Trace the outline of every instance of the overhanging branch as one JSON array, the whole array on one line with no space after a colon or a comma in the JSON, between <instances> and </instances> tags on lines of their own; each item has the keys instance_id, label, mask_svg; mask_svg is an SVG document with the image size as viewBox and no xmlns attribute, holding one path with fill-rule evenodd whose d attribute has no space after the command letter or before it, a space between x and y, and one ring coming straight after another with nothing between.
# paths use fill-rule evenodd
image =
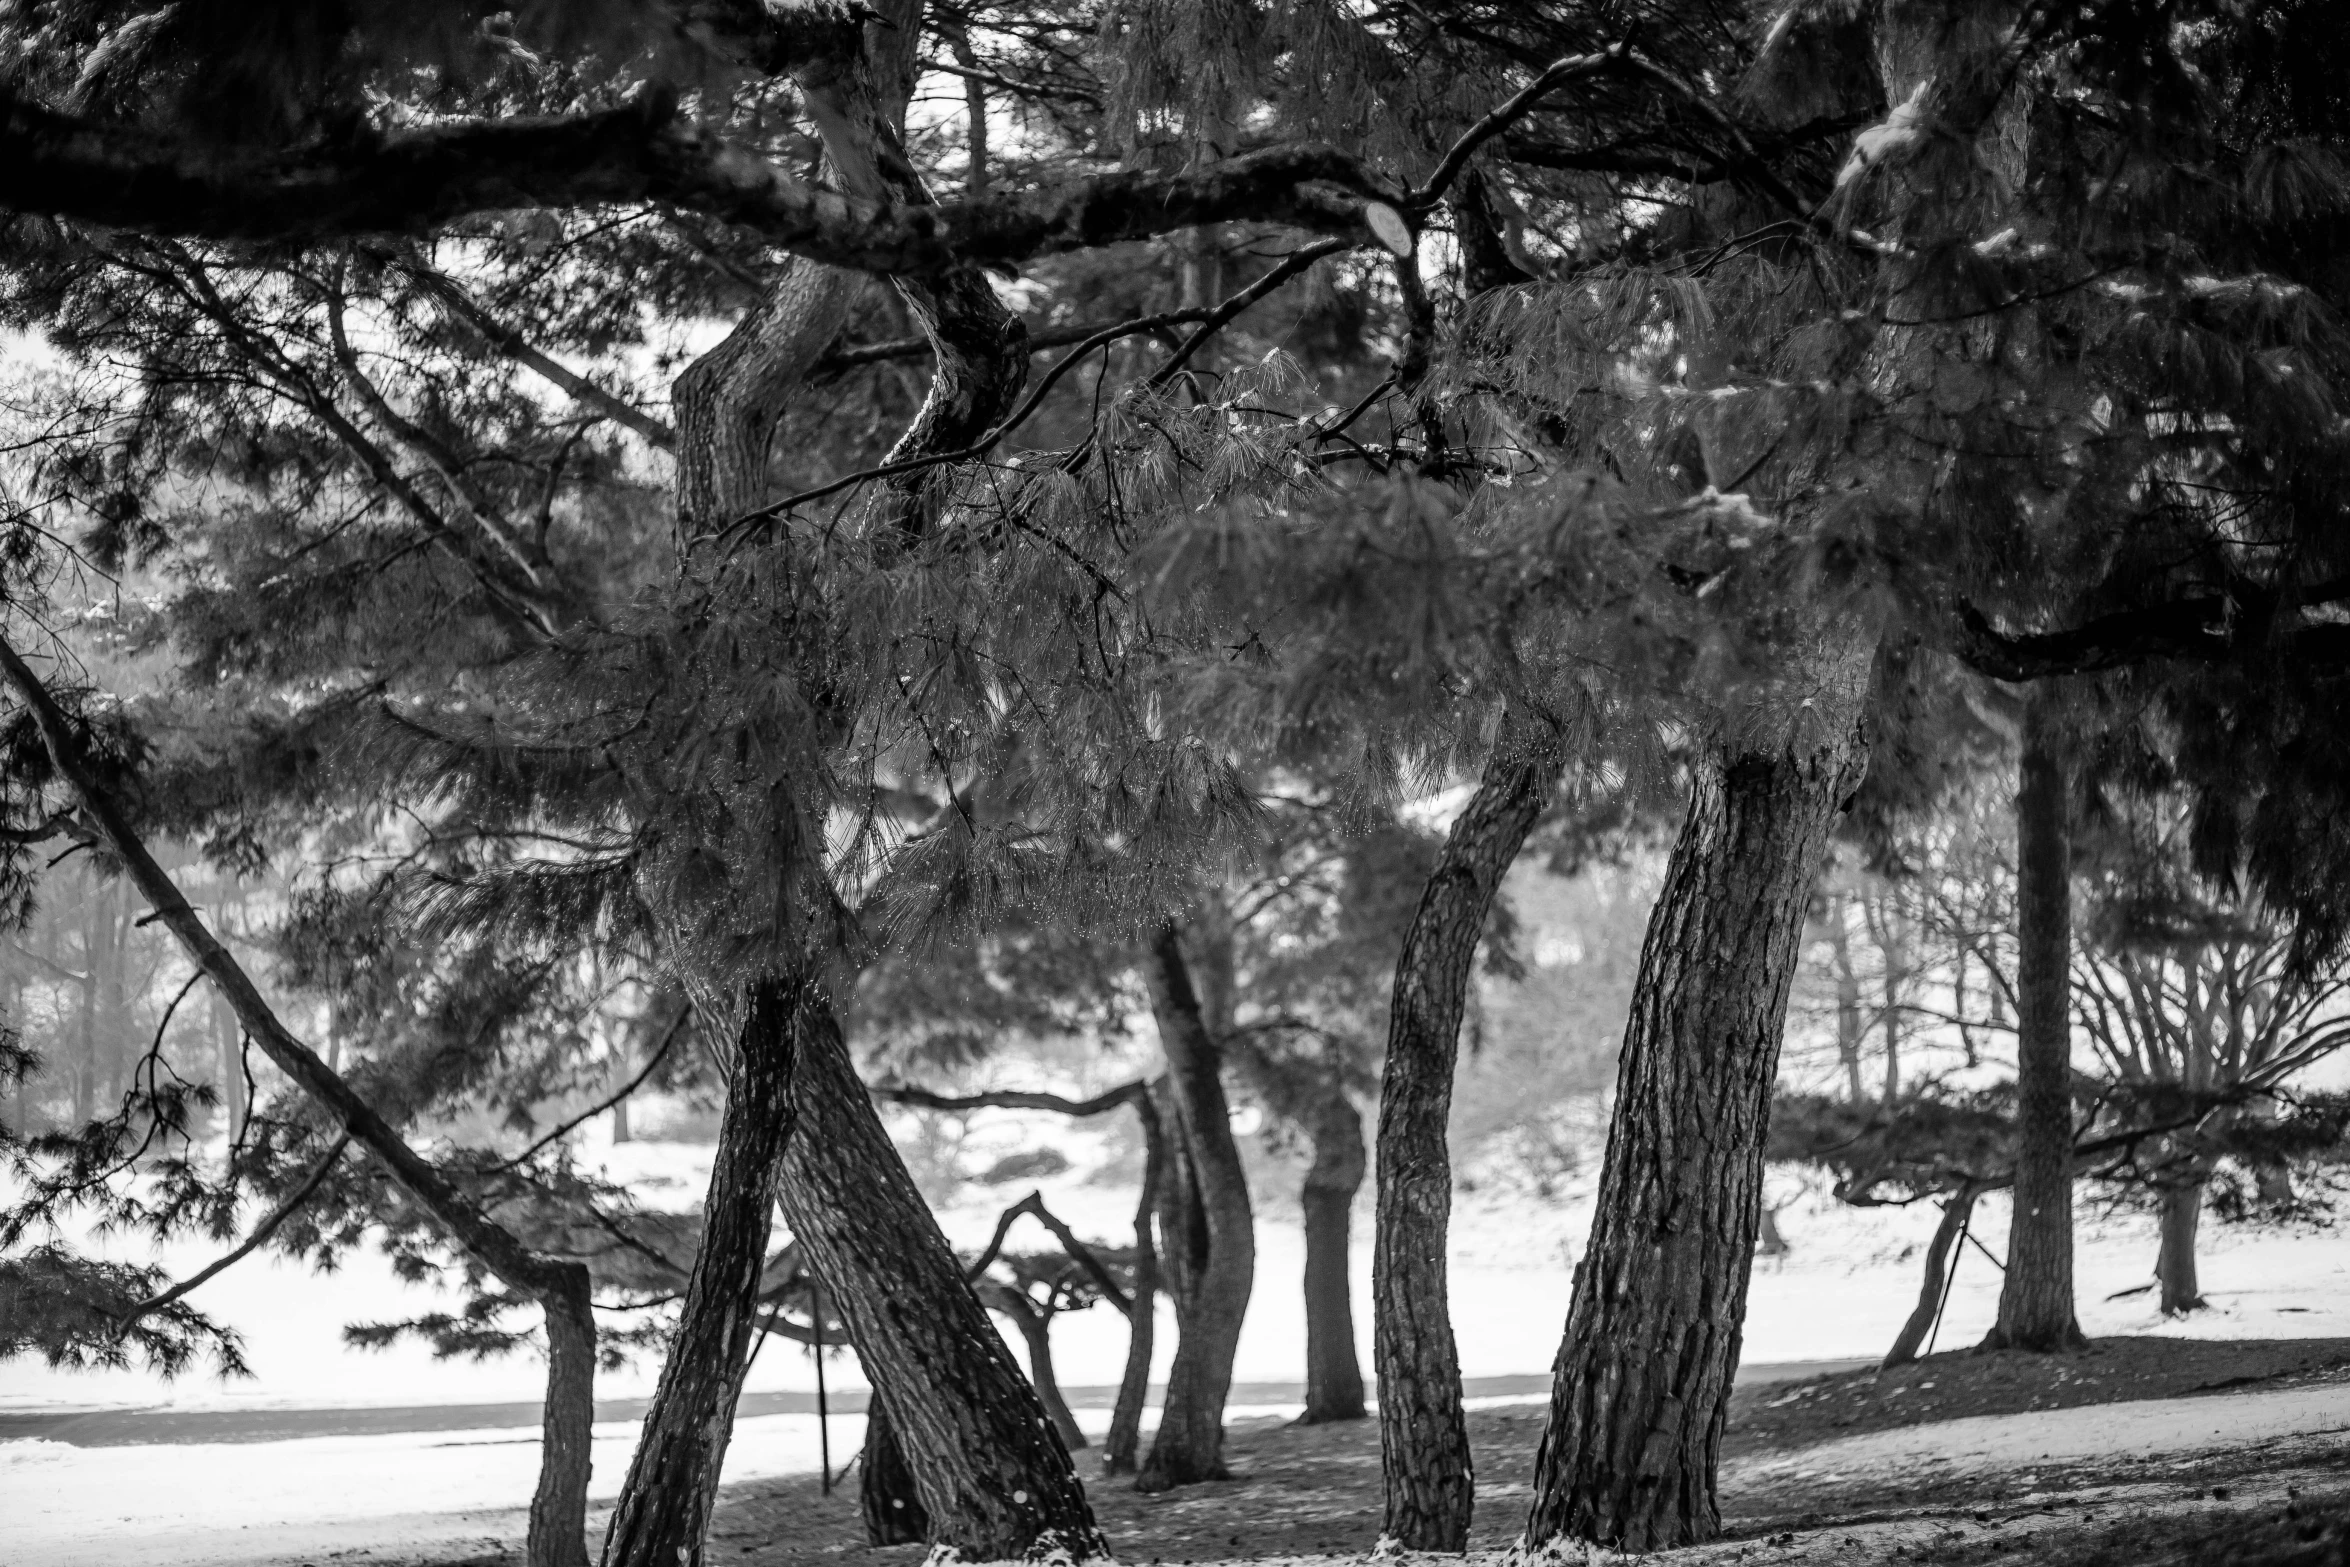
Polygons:
<instances>
[{"instance_id":1,"label":"overhanging branch","mask_svg":"<svg viewBox=\"0 0 2350 1567\"><path fill-rule=\"evenodd\" d=\"M1349 154L1316 143L1275 146L1180 175L1121 170L1033 191L941 206L859 201L803 183L769 161L678 119L673 96L654 91L619 109L563 117L457 121L256 155L224 153L146 131L69 116L13 96L0 97L0 207L142 232L226 240L302 242L356 234L427 234L459 221L501 211L667 203L755 231L780 249L845 268L904 276L932 275L958 264L1010 266L1035 256L1117 243L1211 222L1270 221L1370 244L1365 200L1400 200Z\"/></svg>"}]
</instances>

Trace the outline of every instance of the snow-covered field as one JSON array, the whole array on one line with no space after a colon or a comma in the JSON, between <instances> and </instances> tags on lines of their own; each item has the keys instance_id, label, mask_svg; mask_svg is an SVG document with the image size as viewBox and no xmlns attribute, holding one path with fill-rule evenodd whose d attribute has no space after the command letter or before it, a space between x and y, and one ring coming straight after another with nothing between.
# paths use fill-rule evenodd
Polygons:
<instances>
[{"instance_id":1,"label":"snow-covered field","mask_svg":"<svg viewBox=\"0 0 2350 1567\"><path fill-rule=\"evenodd\" d=\"M14 1567L226 1561L351 1544L357 1522L377 1550L511 1533L536 1469L531 1431L512 1429L314 1437L263 1443L78 1447L51 1441L0 1442L0 1558ZM342 1347L341 1324L432 1309L433 1292L402 1285L371 1255L325 1277L256 1258L206 1286L199 1302L244 1331L256 1377L235 1384L196 1378L167 1386L136 1372L66 1375L20 1361L0 1364L0 1414L98 1408L234 1409L472 1404L536 1399L541 1371L532 1361L438 1363L417 1347L363 1353ZM2093 1336L2158 1333L2219 1337L2350 1336L2350 1234L2206 1231L2203 1281L2215 1309L2182 1324L2163 1321L2148 1294L2106 1298L2147 1281L2155 1245L2148 1222L2084 1215L2076 1265L2083 1325ZM1759 1264L1752 1281L1745 1353L1749 1364L1867 1357L1882 1351L1917 1296L1916 1262L1932 1213L1848 1210L1815 1195L1780 1213L1791 1255ZM1587 1195L1546 1203L1489 1190L1460 1200L1453 1235L1453 1307L1465 1376L1541 1374L1549 1368L1590 1214ZM1271 1203L1262 1220L1256 1293L1237 1361L1238 1382L1295 1382L1303 1362L1302 1241L1293 1210ZM1010 1146L1064 1145L1074 1169L1042 1185L1048 1203L1082 1233L1114 1241L1131 1234L1132 1190L1085 1179L1102 1150L1093 1134L1005 1117L997 1131ZM771 1413L740 1421L726 1470L730 1479L814 1470L819 1443L814 1416ZM706 1173L708 1152L683 1144L637 1143L593 1152L660 1206L691 1200ZM1071 1389L1114 1385L1124 1356L1123 1321L1099 1308L1061 1320L1054 1337L1061 1378ZM1971 1247L1960 1265L1941 1339L1945 1346L1977 1339L1993 1319L1998 1270ZM969 1193L940 1217L957 1244L974 1248L1026 1183ZM777 1342L757 1360L751 1390L812 1390L815 1372L807 1354ZM624 1476L634 1422L615 1421L597 1429L594 1494L608 1499ZM600 1397L644 1396L658 1369L648 1363L601 1379ZM2112 1440L2113 1411L2073 1411L2064 1440ZM831 1428L833 1463L842 1464L861 1439L861 1418L835 1415ZM1976 1230L1993 1256L2004 1252L2005 1206L1987 1201ZM1361 1343L1369 1345L1368 1237L1355 1253ZM208 1247L169 1247L161 1259L178 1272L206 1260ZM835 1390L861 1386L852 1359L828 1367ZM1079 1400L1081 1423L1106 1426L1106 1399ZM2217 1401L2201 1400L2192 1418L2218 1417ZM1162 1357L1172 1350L1171 1321L1159 1333ZM1270 1404L1233 1413L1284 1413Z\"/></svg>"}]
</instances>

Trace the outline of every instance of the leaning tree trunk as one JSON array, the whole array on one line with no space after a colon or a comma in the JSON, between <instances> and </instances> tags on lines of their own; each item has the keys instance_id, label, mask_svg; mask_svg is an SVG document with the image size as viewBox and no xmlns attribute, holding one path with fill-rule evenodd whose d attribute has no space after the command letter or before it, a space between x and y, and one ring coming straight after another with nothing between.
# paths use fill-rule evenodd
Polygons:
<instances>
[{"instance_id":1,"label":"leaning tree trunk","mask_svg":"<svg viewBox=\"0 0 2350 1567\"><path fill-rule=\"evenodd\" d=\"M2166 1315L2182 1315L2204 1307L2197 1275L2196 1241L2204 1199L2203 1171L2195 1170L2193 1181L2166 1189L2161 1197L2160 1236L2156 1274L2159 1285L2159 1308Z\"/></svg>"},{"instance_id":2,"label":"leaning tree trunk","mask_svg":"<svg viewBox=\"0 0 2350 1567\"><path fill-rule=\"evenodd\" d=\"M669 1567L700 1562L756 1321L780 1159L795 1129L791 1089L798 1033L796 1013L824 1003L801 986L766 980L747 988L737 1050L704 1210L702 1232L679 1323L607 1533L603 1567Z\"/></svg>"},{"instance_id":3,"label":"leaning tree trunk","mask_svg":"<svg viewBox=\"0 0 2350 1567\"><path fill-rule=\"evenodd\" d=\"M869 1545L876 1547L920 1543L928 1539L930 1524L912 1473L890 1427L883 1403L876 1397L869 1400L865 1440L860 1463L860 1506Z\"/></svg>"},{"instance_id":4,"label":"leaning tree trunk","mask_svg":"<svg viewBox=\"0 0 2350 1567\"><path fill-rule=\"evenodd\" d=\"M1951 1252L1968 1226L1982 1189L1978 1184L1968 1180L1946 1202L1927 1251L1919 1300L1880 1365L1881 1371L1915 1361L1942 1310L1946 1280L1952 1265Z\"/></svg>"},{"instance_id":5,"label":"leaning tree trunk","mask_svg":"<svg viewBox=\"0 0 2350 1567\"><path fill-rule=\"evenodd\" d=\"M2070 970L2070 863L2068 805L2054 697L2037 685L2026 696L2018 795L2017 977L2018 1029L2016 1173L2008 1257L1995 1324L1981 1348L2049 1352L2080 1348L2086 1343L2075 1317L2073 1274Z\"/></svg>"},{"instance_id":6,"label":"leaning tree trunk","mask_svg":"<svg viewBox=\"0 0 2350 1567\"><path fill-rule=\"evenodd\" d=\"M1374 1344L1385 1485L1384 1535L1406 1549L1464 1551L1473 1508L1474 1481L1448 1297L1447 1252L1452 1183L1447 1130L1459 1030L1474 956L1500 884L1556 786L1564 761L1552 726L1513 707L1506 714L1478 788L1452 828L1407 930L1397 964L1378 1126L1374 1284Z\"/></svg>"},{"instance_id":7,"label":"leaning tree trunk","mask_svg":"<svg viewBox=\"0 0 2350 1567\"><path fill-rule=\"evenodd\" d=\"M1714 1473L1740 1341L1757 1220L1769 1106L1804 914L1836 815L1866 770L1858 714L1870 659L1857 641L1833 667L1828 689L1806 702L1798 733L1785 746L1720 746L1696 770L1689 810L1648 928L1621 1057L1618 1093L1590 1243L1579 1267L1536 1470L1526 1541L1534 1546L1569 1537L1641 1552L1706 1539L1719 1529Z\"/></svg>"},{"instance_id":8,"label":"leaning tree trunk","mask_svg":"<svg viewBox=\"0 0 2350 1567\"><path fill-rule=\"evenodd\" d=\"M1161 1265L1176 1308L1179 1335L1157 1433L1136 1483L1139 1490L1154 1491L1227 1476L1221 1457L1222 1417L1254 1272L1253 1215L1221 1077L1221 1052L1207 1021L1175 923L1168 919L1153 933L1142 958L1167 1064L1161 1117L1168 1135L1168 1170L1160 1201Z\"/></svg>"},{"instance_id":9,"label":"leaning tree trunk","mask_svg":"<svg viewBox=\"0 0 2350 1567\"><path fill-rule=\"evenodd\" d=\"M1146 1403L1155 1341L1155 1318L1160 1272L1152 1231L1166 1176L1167 1155L1163 1125L1152 1096L1151 1088L1133 1102L1145 1140L1145 1162L1135 1221L1134 1281L1130 1297L1128 1352L1104 1448L1103 1469L1110 1475L1136 1472L1141 1418Z\"/></svg>"},{"instance_id":10,"label":"leaning tree trunk","mask_svg":"<svg viewBox=\"0 0 2350 1567\"><path fill-rule=\"evenodd\" d=\"M1081 1560L1106 1550L1064 1442L972 1290L879 1120L828 1008L805 1018L792 1083L798 1133L784 1154L780 1200L785 1219L826 1285L873 1385L873 1395L912 1472L933 1540L971 1560L1002 1560L1064 1551Z\"/></svg>"},{"instance_id":11,"label":"leaning tree trunk","mask_svg":"<svg viewBox=\"0 0 2350 1567\"><path fill-rule=\"evenodd\" d=\"M1342 1089L1333 1086L1314 1114L1310 1129L1315 1151L1301 1190L1305 1253L1303 1288L1307 1331L1305 1407L1298 1423L1309 1424L1359 1419L1366 1414L1365 1389L1356 1349L1350 1275L1351 1223L1354 1201L1366 1173L1367 1160L1361 1116Z\"/></svg>"},{"instance_id":12,"label":"leaning tree trunk","mask_svg":"<svg viewBox=\"0 0 2350 1567\"><path fill-rule=\"evenodd\" d=\"M584 1506L589 1476L594 1348L591 1277L585 1264L537 1253L412 1148L369 1102L289 1029L115 804L106 782L82 751L80 739L46 688L5 639L0 636L0 672L28 709L58 773L81 801L84 816L107 842L125 874L180 946L264 1055L380 1162L393 1182L445 1229L455 1242L513 1293L540 1302L548 1338L549 1370L539 1479L530 1510L526 1557L529 1567L586 1567Z\"/></svg>"}]
</instances>

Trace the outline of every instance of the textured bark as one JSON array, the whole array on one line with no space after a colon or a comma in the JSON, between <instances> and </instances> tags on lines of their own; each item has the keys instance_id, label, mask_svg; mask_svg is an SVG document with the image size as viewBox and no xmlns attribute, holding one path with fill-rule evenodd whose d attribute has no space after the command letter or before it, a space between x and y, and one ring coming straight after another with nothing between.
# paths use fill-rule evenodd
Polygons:
<instances>
[{"instance_id":1,"label":"textured bark","mask_svg":"<svg viewBox=\"0 0 2350 1567\"><path fill-rule=\"evenodd\" d=\"M1451 1326L1446 1259L1452 1186L1447 1127L1459 1032L1474 956L1499 885L1558 783L1564 760L1555 731L1542 719L1513 709L1506 714L1478 788L1452 828L1407 930L1397 965L1377 1135L1377 1207L1374 1264L1375 1348L1386 1499L1383 1533L1409 1550L1465 1550L1474 1501L1473 1464L1462 1405L1457 1350Z\"/></svg>"},{"instance_id":2,"label":"textured bark","mask_svg":"<svg viewBox=\"0 0 2350 1567\"><path fill-rule=\"evenodd\" d=\"M546 1433L526 1550L530 1567L585 1567L584 1518L592 1412L593 1328L586 1267L539 1254L500 1224L411 1147L372 1105L288 1029L232 954L223 946L117 807L51 695L11 646L0 639L0 672L29 709L58 773L80 798L84 813L113 850L124 873L267 1058L380 1162L391 1179L494 1276L514 1291L542 1303L549 1340L549 1391L543 1407ZM583 1326L588 1350L581 1356Z\"/></svg>"},{"instance_id":3,"label":"textured bark","mask_svg":"<svg viewBox=\"0 0 2350 1567\"><path fill-rule=\"evenodd\" d=\"M2075 1314L2073 1275L2070 934L2070 857L2067 789L2054 698L2037 686L2026 697L2018 795L2017 1152L2010 1240L1997 1319L1982 1348L2053 1352L2085 1345Z\"/></svg>"},{"instance_id":4,"label":"textured bark","mask_svg":"<svg viewBox=\"0 0 2350 1567\"><path fill-rule=\"evenodd\" d=\"M2161 1200L2160 1235L2156 1274L2159 1284L2159 1309L2166 1315L2182 1315L2205 1306L2200 1294L2197 1267L2196 1244L2204 1198L2204 1181L2197 1179L2164 1192Z\"/></svg>"},{"instance_id":5,"label":"textured bark","mask_svg":"<svg viewBox=\"0 0 2350 1567\"><path fill-rule=\"evenodd\" d=\"M1168 1134L1167 1174L1160 1201L1161 1268L1176 1309L1179 1334L1158 1430L1136 1486L1148 1492L1227 1476L1221 1456L1223 1410L1254 1273L1253 1215L1221 1077L1221 1054L1177 926L1163 921L1145 947L1142 964L1167 1061L1160 1114Z\"/></svg>"},{"instance_id":6,"label":"textured bark","mask_svg":"<svg viewBox=\"0 0 2350 1567\"><path fill-rule=\"evenodd\" d=\"M1941 1312L1951 1264L1951 1251L1968 1225L1982 1189L1970 1181L1946 1201L1927 1252L1919 1300L1882 1361L1881 1370L1914 1362Z\"/></svg>"},{"instance_id":7,"label":"textured bark","mask_svg":"<svg viewBox=\"0 0 2350 1567\"><path fill-rule=\"evenodd\" d=\"M1696 768L1689 810L1648 928L1621 1058L1618 1093L1592 1234L1579 1268L1536 1469L1526 1540L1536 1547L1564 1536L1643 1552L1702 1540L1719 1531L1714 1472L1740 1340L1755 1234L1768 1112L1802 922L1836 814L1861 780L1866 755L1858 720L1871 652L1866 641L1845 646L1783 745L1720 746Z\"/></svg>"},{"instance_id":8,"label":"textured bark","mask_svg":"<svg viewBox=\"0 0 2350 1567\"><path fill-rule=\"evenodd\" d=\"M792 1087L799 1131L783 1157L781 1209L843 1320L914 1477L933 1541L974 1560L1002 1560L1065 1550L1077 1559L1106 1551L1064 1443L973 1292L874 1111L828 1010L803 1028Z\"/></svg>"},{"instance_id":9,"label":"textured bark","mask_svg":"<svg viewBox=\"0 0 2350 1567\"><path fill-rule=\"evenodd\" d=\"M809 986L767 982L749 988L703 1218L703 1229L678 1326L606 1537L603 1567L675 1567L699 1563L758 1314L757 1300L774 1206L779 1155L794 1135L792 1085L801 1014L826 1004Z\"/></svg>"},{"instance_id":10,"label":"textured bark","mask_svg":"<svg viewBox=\"0 0 2350 1567\"><path fill-rule=\"evenodd\" d=\"M860 1507L870 1546L922 1543L929 1536L930 1524L912 1473L890 1426L884 1404L877 1398L869 1401L865 1443L860 1465Z\"/></svg>"},{"instance_id":11,"label":"textured bark","mask_svg":"<svg viewBox=\"0 0 2350 1567\"><path fill-rule=\"evenodd\" d=\"M1167 1175L1166 1134L1150 1088L1134 1104L1145 1139L1145 1168L1135 1216L1135 1268L1129 1313L1129 1348L1104 1447L1103 1470L1109 1475L1134 1473L1137 1469L1140 1423L1147 1397L1155 1339L1155 1314L1161 1275L1152 1229Z\"/></svg>"},{"instance_id":12,"label":"textured bark","mask_svg":"<svg viewBox=\"0 0 2350 1567\"><path fill-rule=\"evenodd\" d=\"M1361 1115L1341 1090L1333 1089L1310 1124L1315 1152L1301 1191L1305 1252L1303 1288L1307 1331L1305 1407L1298 1423L1309 1424L1360 1419L1366 1415L1365 1388L1356 1348L1350 1278L1351 1220L1354 1201L1367 1171L1367 1156Z\"/></svg>"}]
</instances>

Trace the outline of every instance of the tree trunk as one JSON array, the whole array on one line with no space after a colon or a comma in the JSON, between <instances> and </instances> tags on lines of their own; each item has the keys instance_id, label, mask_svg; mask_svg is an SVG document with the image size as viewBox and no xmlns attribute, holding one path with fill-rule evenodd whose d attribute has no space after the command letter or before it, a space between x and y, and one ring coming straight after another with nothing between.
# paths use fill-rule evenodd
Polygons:
<instances>
[{"instance_id":1,"label":"tree trunk","mask_svg":"<svg viewBox=\"0 0 2350 1567\"><path fill-rule=\"evenodd\" d=\"M1351 1209L1366 1172L1367 1160L1361 1115L1340 1088L1333 1087L1314 1117L1311 1129L1315 1152L1301 1191L1305 1252L1303 1288L1307 1330L1305 1406L1300 1425L1359 1419L1366 1415L1365 1390L1356 1348L1350 1277Z\"/></svg>"},{"instance_id":2,"label":"tree trunk","mask_svg":"<svg viewBox=\"0 0 2350 1567\"><path fill-rule=\"evenodd\" d=\"M2011 1236L1997 1319L1981 1348L2052 1352L2079 1348L2086 1344L2075 1317L2073 1274L2070 980L2070 866L2068 801L2053 697L2040 685L2026 695L2018 795L2017 1143Z\"/></svg>"},{"instance_id":3,"label":"tree trunk","mask_svg":"<svg viewBox=\"0 0 2350 1567\"><path fill-rule=\"evenodd\" d=\"M706 1533L753 1334L782 1152L793 1141L795 1111L791 1095L801 1016L824 1005L804 980L792 986L768 980L749 988L703 1219L702 1233L678 1327L607 1533L603 1567L689 1567L702 1562Z\"/></svg>"},{"instance_id":4,"label":"tree trunk","mask_svg":"<svg viewBox=\"0 0 2350 1567\"><path fill-rule=\"evenodd\" d=\"M2200 1294L2197 1272L2196 1243L2204 1197L2204 1182L2200 1179L2165 1190L2161 1201L2159 1250L2156 1273L2159 1284L2159 1307L2165 1316L2183 1315L2206 1305Z\"/></svg>"},{"instance_id":5,"label":"tree trunk","mask_svg":"<svg viewBox=\"0 0 2350 1567\"><path fill-rule=\"evenodd\" d=\"M1499 885L1555 788L1565 759L1549 723L1513 708L1506 712L1479 786L1452 828L1404 937L1397 964L1378 1124L1374 1270L1375 1350L1385 1492L1383 1536L1410 1550L1464 1551L1474 1502L1473 1464L1462 1406L1457 1351L1450 1320L1446 1255L1452 1187L1447 1128L1459 1032L1474 956Z\"/></svg>"},{"instance_id":6,"label":"tree trunk","mask_svg":"<svg viewBox=\"0 0 2350 1567\"><path fill-rule=\"evenodd\" d=\"M1105 1440L1103 1468L1106 1474L1126 1474L1136 1472L1141 1418L1146 1403L1155 1341L1155 1316L1160 1270L1152 1230L1166 1176L1165 1132L1149 1091L1134 1105L1145 1139L1145 1166L1135 1221L1135 1269L1129 1314L1129 1347L1109 1431Z\"/></svg>"},{"instance_id":7,"label":"tree trunk","mask_svg":"<svg viewBox=\"0 0 2350 1567\"><path fill-rule=\"evenodd\" d=\"M1064 1443L982 1307L878 1119L828 1007L804 1013L792 1088L799 1133L784 1153L780 1206L848 1330L915 1482L934 1542L980 1562L1046 1555L1059 1548L1082 1561L1106 1550Z\"/></svg>"},{"instance_id":8,"label":"tree trunk","mask_svg":"<svg viewBox=\"0 0 2350 1567\"><path fill-rule=\"evenodd\" d=\"M1074 1451L1089 1445L1059 1389L1049 1341L1051 1312L1038 1306L1018 1290L985 1280L978 1287L983 1302L1013 1323L1028 1350L1032 1383L1064 1445Z\"/></svg>"},{"instance_id":9,"label":"tree trunk","mask_svg":"<svg viewBox=\"0 0 2350 1567\"><path fill-rule=\"evenodd\" d=\"M1526 1539L1531 1547L1570 1537L1640 1552L1703 1540L1719 1530L1715 1467L1740 1340L1757 1220L1767 1119L1803 917L1837 814L1866 771L1860 715L1871 660L1866 640L1844 646L1792 722L1800 727L1784 746L1720 746L1695 770L1690 807L1649 925L1623 1046L1616 1103L1591 1240L1579 1266L1536 1471Z\"/></svg>"},{"instance_id":10,"label":"tree trunk","mask_svg":"<svg viewBox=\"0 0 2350 1567\"><path fill-rule=\"evenodd\" d=\"M885 1408L877 1397L869 1400L865 1443L860 1464L860 1505L870 1546L920 1543L929 1537L930 1522L911 1471L889 1425Z\"/></svg>"},{"instance_id":11,"label":"tree trunk","mask_svg":"<svg viewBox=\"0 0 2350 1567\"><path fill-rule=\"evenodd\" d=\"M1179 1336L1157 1433L1136 1488L1149 1492L1227 1476L1221 1459L1222 1421L1238 1339L1254 1279L1253 1215L1221 1077L1221 1051L1208 1025L1175 922L1168 920L1153 934L1142 957L1167 1064L1160 1114L1168 1132L1168 1173L1160 1203L1161 1263L1177 1314Z\"/></svg>"},{"instance_id":12,"label":"tree trunk","mask_svg":"<svg viewBox=\"0 0 2350 1567\"><path fill-rule=\"evenodd\" d=\"M1880 1369L1888 1369L1915 1361L1942 1309L1946 1279L1953 1268L1951 1252L1968 1225L1981 1191L1973 1182L1967 1182L1946 1201L1927 1252L1919 1300L1882 1361Z\"/></svg>"},{"instance_id":13,"label":"tree trunk","mask_svg":"<svg viewBox=\"0 0 2350 1567\"><path fill-rule=\"evenodd\" d=\"M593 1328L585 1266L540 1255L503 1227L401 1138L383 1116L290 1031L118 809L53 698L4 637L0 637L0 671L34 717L56 768L82 802L84 813L112 848L130 885L135 886L193 964L203 972L271 1063L331 1115L382 1164L393 1181L449 1232L452 1239L514 1293L539 1300L547 1312L551 1379L544 1412L548 1432L527 1551L532 1567L585 1567L584 1519L578 1511L562 1517L555 1510L575 1497L583 1508L587 1481ZM581 1356L583 1330L590 1352Z\"/></svg>"},{"instance_id":14,"label":"tree trunk","mask_svg":"<svg viewBox=\"0 0 2350 1567\"><path fill-rule=\"evenodd\" d=\"M1863 1033L1859 978L1852 959L1847 899L1839 894L1832 902L1830 912L1831 940L1837 986L1837 1045L1839 1061L1845 1072L1848 1098L1855 1104L1866 1102L1869 1096L1864 1083L1861 1060Z\"/></svg>"},{"instance_id":15,"label":"tree trunk","mask_svg":"<svg viewBox=\"0 0 2350 1567\"><path fill-rule=\"evenodd\" d=\"M541 1297L548 1351L547 1390L543 1407L541 1468L529 1515L526 1554L527 1567L586 1567L585 1517L591 1472L596 1336L589 1271L584 1264L555 1264L569 1274L570 1288L560 1293L550 1291Z\"/></svg>"}]
</instances>

